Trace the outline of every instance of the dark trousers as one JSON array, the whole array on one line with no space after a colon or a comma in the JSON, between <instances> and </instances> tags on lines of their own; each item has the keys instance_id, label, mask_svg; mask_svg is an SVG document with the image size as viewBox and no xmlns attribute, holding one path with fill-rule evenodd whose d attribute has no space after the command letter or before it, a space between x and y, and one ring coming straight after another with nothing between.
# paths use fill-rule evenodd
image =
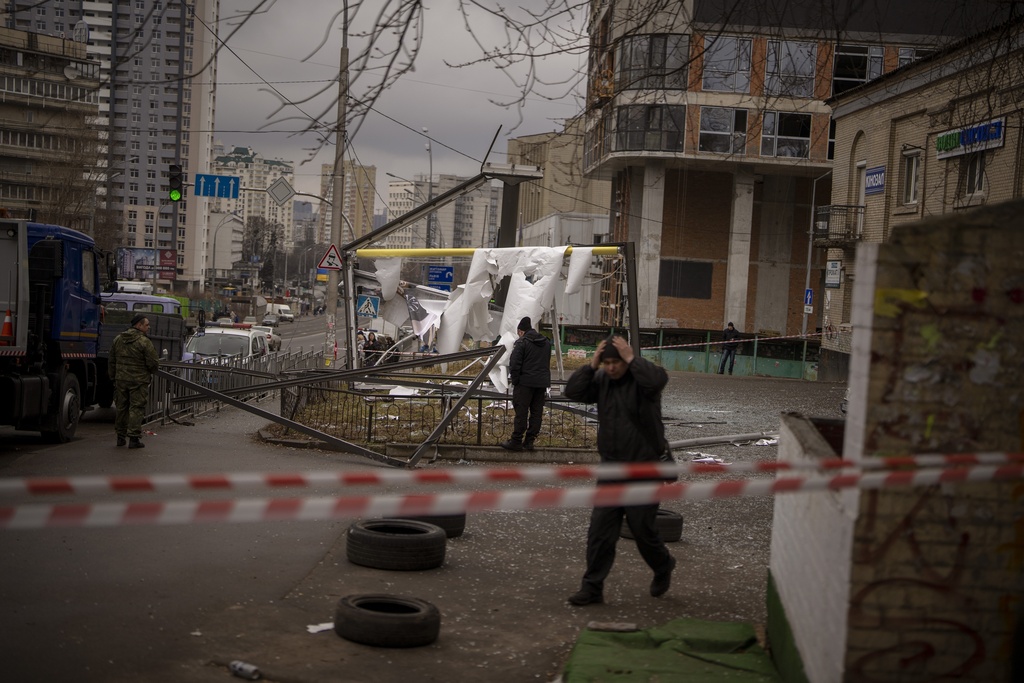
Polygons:
<instances>
[{"instance_id":1,"label":"dark trousers","mask_svg":"<svg viewBox=\"0 0 1024 683\"><path fill-rule=\"evenodd\" d=\"M594 508L591 515L587 538L587 568L582 581L582 590L595 594L603 594L603 585L613 565L622 522L625 517L641 556L656 575L671 571L671 555L656 531L656 522L658 504L650 505L622 507L602 507Z\"/></svg>"},{"instance_id":2,"label":"dark trousers","mask_svg":"<svg viewBox=\"0 0 1024 683\"><path fill-rule=\"evenodd\" d=\"M724 348L722 354L719 370L719 374L724 374L727 359L729 363L729 374L733 374L733 365L734 367L736 348Z\"/></svg>"},{"instance_id":3,"label":"dark trousers","mask_svg":"<svg viewBox=\"0 0 1024 683\"><path fill-rule=\"evenodd\" d=\"M149 389L149 382L122 382L115 382L114 395L116 409L115 420L115 431L118 436L141 437L141 429L148 401Z\"/></svg>"},{"instance_id":4,"label":"dark trousers","mask_svg":"<svg viewBox=\"0 0 1024 683\"><path fill-rule=\"evenodd\" d=\"M526 387L521 385L516 385L513 389L512 401L515 414L511 438L513 442L533 443L539 433L541 428L546 392L545 388Z\"/></svg>"}]
</instances>

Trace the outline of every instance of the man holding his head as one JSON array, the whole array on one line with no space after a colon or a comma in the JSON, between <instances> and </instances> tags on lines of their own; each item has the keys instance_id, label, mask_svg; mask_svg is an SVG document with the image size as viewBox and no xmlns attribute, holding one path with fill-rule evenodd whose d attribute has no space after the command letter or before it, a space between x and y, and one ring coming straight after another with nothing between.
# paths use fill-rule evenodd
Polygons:
<instances>
[{"instance_id":1,"label":"man holding his head","mask_svg":"<svg viewBox=\"0 0 1024 683\"><path fill-rule=\"evenodd\" d=\"M602 463L658 462L667 445L661 411L661 394L669 379L664 369L636 355L627 341L618 335L601 341L589 363L575 371L565 386L564 395L572 400L598 404L598 422L597 446ZM570 604L580 606L603 602L603 584L612 567L623 517L627 522L642 557L655 574L649 590L651 596L659 597L668 591L676 563L656 530L657 504L631 506L597 507L592 510L587 537L586 568L580 590L568 598Z\"/></svg>"},{"instance_id":2,"label":"man holding his head","mask_svg":"<svg viewBox=\"0 0 1024 683\"><path fill-rule=\"evenodd\" d=\"M131 319L131 327L117 336L112 345L108 362L108 375L114 382L114 394L116 409L115 426L118 447L123 446L127 443L129 448L144 448L141 438L142 422L145 416L151 377L160 366L155 348L147 336L150 326L148 318L140 312Z\"/></svg>"},{"instance_id":3,"label":"man holding his head","mask_svg":"<svg viewBox=\"0 0 1024 683\"><path fill-rule=\"evenodd\" d=\"M508 450L534 450L534 442L541 428L546 393L551 383L550 363L551 359L551 341L532 328L532 320L523 316L517 328L518 338L514 344L509 360L509 377L513 390L513 406L515 414L511 438L499 445Z\"/></svg>"}]
</instances>

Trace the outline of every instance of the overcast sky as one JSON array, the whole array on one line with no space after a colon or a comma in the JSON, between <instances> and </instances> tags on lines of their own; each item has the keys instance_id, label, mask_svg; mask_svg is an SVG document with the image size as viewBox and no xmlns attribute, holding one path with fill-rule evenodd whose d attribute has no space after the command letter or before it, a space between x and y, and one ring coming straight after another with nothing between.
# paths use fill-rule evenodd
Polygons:
<instances>
[{"instance_id":1,"label":"overcast sky","mask_svg":"<svg viewBox=\"0 0 1024 683\"><path fill-rule=\"evenodd\" d=\"M479 49L466 32L454 0L424 0L427 6L422 49L414 69L381 97L361 128L349 137L359 163L376 166L378 193L386 196L387 172L408 178L428 172L429 159L420 129L427 128L432 139L433 173L475 174L499 126L501 131L488 160L505 164L508 138L562 129L561 121L580 112L578 100L570 96L553 101L540 96L531 97L522 112L523 122L514 108L500 107L489 100L513 100L517 91L498 69L488 64L459 69L448 68L443 61L458 62L479 57ZM301 128L297 119L268 124L279 100L259 81L264 78L291 100L299 101L327 86L335 97L342 33L339 22L328 32L329 23L342 4L336 0L280 0L270 3L267 11L251 19L228 43L234 52L222 51L219 60L215 139L229 146L249 146L267 158L279 158L295 162L296 190L318 193L320 164L334 162L334 144L321 151L312 162L300 165L316 142L312 134L291 137L286 133ZM562 55L544 60L545 77L550 80L568 79L573 71L586 69L584 56ZM257 0L221 0L222 38L231 29L232 17L257 5ZM325 123L334 123L336 111L325 95L299 106L307 115L318 116L330 107ZM503 37L499 27L482 16L472 24L498 41ZM349 37L349 51L354 56L361 49L360 37ZM546 92L552 96L565 90L564 86L550 86ZM326 35L328 41L314 55L309 56ZM290 115L303 116L291 108Z\"/></svg>"}]
</instances>

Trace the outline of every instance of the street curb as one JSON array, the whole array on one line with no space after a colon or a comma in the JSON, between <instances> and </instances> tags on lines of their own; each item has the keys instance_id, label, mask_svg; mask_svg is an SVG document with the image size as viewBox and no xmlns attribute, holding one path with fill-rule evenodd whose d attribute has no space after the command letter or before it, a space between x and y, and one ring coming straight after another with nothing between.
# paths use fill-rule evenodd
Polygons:
<instances>
[{"instance_id":1,"label":"street curb","mask_svg":"<svg viewBox=\"0 0 1024 683\"><path fill-rule=\"evenodd\" d=\"M538 448L533 451L509 451L498 446L456 445L438 445L424 462L431 462L436 460L453 461L478 461L509 464L518 463L593 464L599 463L600 459L596 450L581 449ZM345 452L341 449L325 442L298 438L282 438L272 435L266 428L257 430L259 438L266 443L301 449L312 449ZM415 444L385 444L383 455L394 458L410 458L419 446Z\"/></svg>"}]
</instances>

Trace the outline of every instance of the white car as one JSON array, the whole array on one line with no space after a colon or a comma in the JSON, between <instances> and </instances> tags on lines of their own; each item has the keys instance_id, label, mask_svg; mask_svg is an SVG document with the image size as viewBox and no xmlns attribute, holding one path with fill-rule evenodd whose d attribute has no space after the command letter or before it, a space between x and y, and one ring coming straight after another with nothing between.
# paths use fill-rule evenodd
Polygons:
<instances>
[{"instance_id":1,"label":"white car","mask_svg":"<svg viewBox=\"0 0 1024 683\"><path fill-rule=\"evenodd\" d=\"M185 348L185 362L201 362L207 358L230 359L247 359L267 356L269 352L268 338L264 332L255 330L249 325L234 327L208 327L200 330L187 341Z\"/></svg>"},{"instance_id":2,"label":"white car","mask_svg":"<svg viewBox=\"0 0 1024 683\"><path fill-rule=\"evenodd\" d=\"M273 328L269 326L253 325L251 329L266 333L268 347L271 352L279 351L282 343L282 338L276 334Z\"/></svg>"}]
</instances>

